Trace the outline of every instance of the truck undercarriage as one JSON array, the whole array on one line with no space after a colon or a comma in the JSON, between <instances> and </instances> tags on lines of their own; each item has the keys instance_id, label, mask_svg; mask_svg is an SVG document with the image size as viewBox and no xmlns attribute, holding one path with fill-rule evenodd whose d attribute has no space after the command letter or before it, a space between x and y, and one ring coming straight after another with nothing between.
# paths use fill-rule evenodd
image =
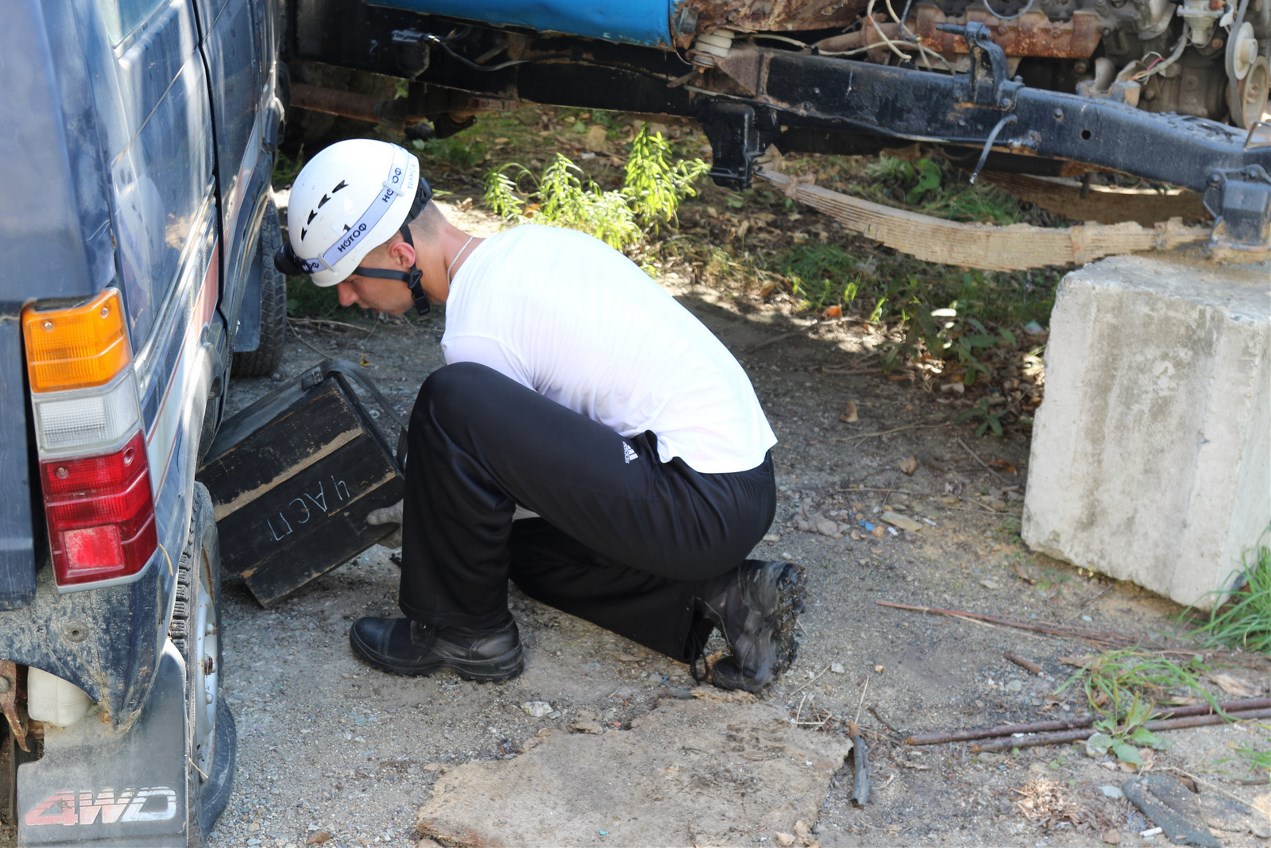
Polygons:
<instances>
[{"instance_id":1,"label":"truck undercarriage","mask_svg":"<svg viewBox=\"0 0 1271 848\"><path fill-rule=\"evenodd\" d=\"M464 129L478 113L520 101L690 118L700 123L712 145L714 181L736 189L750 186L758 159L771 144L783 151L866 153L915 141L943 145L980 168L1073 176L1104 170L1200 192L1215 221L1215 242L1239 249L1265 250L1271 213L1271 126L1263 121L1271 40L1271 1L1163 3L1159 0L1027 0L1015 3L911 2L897 15L890 3L684 3L672 12L666 37L653 45L642 35L596 37L560 34L565 28L584 33L592 22L519 25L461 20L429 13L448 3L376 4L338 14L327 0L304 0L292 9L284 49L292 69L291 106L407 126L427 119L441 136ZM322 85L313 69L326 65L406 80L405 96L377 99Z\"/></svg>"}]
</instances>

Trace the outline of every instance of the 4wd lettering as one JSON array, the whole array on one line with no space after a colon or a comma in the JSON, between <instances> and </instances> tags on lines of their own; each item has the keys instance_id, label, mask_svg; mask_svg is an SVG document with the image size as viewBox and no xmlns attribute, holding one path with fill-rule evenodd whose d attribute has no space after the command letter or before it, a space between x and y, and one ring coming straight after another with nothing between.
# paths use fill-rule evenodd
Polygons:
<instances>
[{"instance_id":1,"label":"4wd lettering","mask_svg":"<svg viewBox=\"0 0 1271 848\"><path fill-rule=\"evenodd\" d=\"M99 822L103 824L152 822L172 820L177 814L178 807L176 791L167 787L124 788L116 797L113 789L98 790L95 798L91 791L66 791L54 793L38 803L23 816L23 823L28 827L53 825L74 826L92 825Z\"/></svg>"}]
</instances>

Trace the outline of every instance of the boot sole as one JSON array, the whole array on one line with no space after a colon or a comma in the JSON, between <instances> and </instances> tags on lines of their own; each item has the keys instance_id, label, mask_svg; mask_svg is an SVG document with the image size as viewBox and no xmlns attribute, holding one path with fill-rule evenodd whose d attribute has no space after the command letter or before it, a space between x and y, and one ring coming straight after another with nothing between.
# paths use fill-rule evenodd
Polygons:
<instances>
[{"instance_id":1,"label":"boot sole","mask_svg":"<svg viewBox=\"0 0 1271 848\"><path fill-rule=\"evenodd\" d=\"M803 611L806 574L802 566L791 563L765 563L763 567L766 571L760 578L747 584L743 592L744 601L759 614L759 624L748 633L751 639L755 630L768 630L772 643L778 647L768 672L761 680L741 674L737 668L733 657L720 660L712 674L712 683L726 690L743 690L758 694L792 665L797 655L798 644L795 635L799 614Z\"/></svg>"},{"instance_id":2,"label":"boot sole","mask_svg":"<svg viewBox=\"0 0 1271 848\"><path fill-rule=\"evenodd\" d=\"M502 682L520 675L523 670L523 651L519 646L501 657L479 661L446 660L426 665L410 665L397 663L374 652L350 630L350 644L356 654L366 662L381 670L397 675L423 677L430 676L444 669L452 669L461 679L479 683Z\"/></svg>"},{"instance_id":3,"label":"boot sole","mask_svg":"<svg viewBox=\"0 0 1271 848\"><path fill-rule=\"evenodd\" d=\"M798 646L795 636L799 614L803 611L806 580L806 573L803 567L793 563L785 563L773 583L777 601L764 615L764 624L773 628L774 640L779 645L788 646L787 650L780 651L772 668L774 677L785 672L796 658Z\"/></svg>"}]
</instances>

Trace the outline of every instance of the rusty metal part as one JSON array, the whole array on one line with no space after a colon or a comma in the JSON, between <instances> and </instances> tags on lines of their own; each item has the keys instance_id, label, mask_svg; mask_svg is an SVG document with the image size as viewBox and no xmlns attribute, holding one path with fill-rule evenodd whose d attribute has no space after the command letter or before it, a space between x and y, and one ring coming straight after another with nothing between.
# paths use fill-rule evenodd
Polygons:
<instances>
[{"instance_id":1,"label":"rusty metal part","mask_svg":"<svg viewBox=\"0 0 1271 848\"><path fill-rule=\"evenodd\" d=\"M941 31L938 25L977 22L989 28L992 40L1000 46L1008 57L1042 57L1068 59L1087 59L1093 55L1101 40L1104 23L1097 13L1087 10L1076 10L1069 21L1054 21L1039 11L1031 11L1010 20L1000 19L980 9L969 9L964 16L951 18L934 6L922 5L911 20L911 27L925 45L947 57L968 53L967 40L959 34Z\"/></svg>"},{"instance_id":2,"label":"rusty metal part","mask_svg":"<svg viewBox=\"0 0 1271 848\"><path fill-rule=\"evenodd\" d=\"M743 33L790 32L848 28L855 23L867 6L866 0L728 0L721 2L714 0L686 0L680 7L679 14L683 20L694 19L693 28L687 32L676 32L677 44L687 46L696 35L722 29Z\"/></svg>"},{"instance_id":3,"label":"rusty metal part","mask_svg":"<svg viewBox=\"0 0 1271 848\"><path fill-rule=\"evenodd\" d=\"M759 51L740 49L730 53L727 57L715 57L714 70L727 77L733 84L733 93L749 96L755 96L764 89L768 64L767 55Z\"/></svg>"},{"instance_id":4,"label":"rusty metal part","mask_svg":"<svg viewBox=\"0 0 1271 848\"><path fill-rule=\"evenodd\" d=\"M296 108L325 113L372 123L379 123L385 119L382 101L349 91L343 91L306 84L296 83L291 86L290 97L290 105Z\"/></svg>"},{"instance_id":5,"label":"rusty metal part","mask_svg":"<svg viewBox=\"0 0 1271 848\"><path fill-rule=\"evenodd\" d=\"M422 109L409 98L388 100L372 95L303 83L292 83L289 105L294 108L335 115L374 124L385 124L399 127L412 125L444 113L460 123L478 112L505 111L514 107L507 101L486 97L461 97L450 100L446 107Z\"/></svg>"},{"instance_id":6,"label":"rusty metal part","mask_svg":"<svg viewBox=\"0 0 1271 848\"><path fill-rule=\"evenodd\" d=\"M27 735L27 729L17 710L18 680L18 672L16 664L12 661L5 660L0 662L0 708L8 722L10 732L15 740L25 753L30 751Z\"/></svg>"}]
</instances>

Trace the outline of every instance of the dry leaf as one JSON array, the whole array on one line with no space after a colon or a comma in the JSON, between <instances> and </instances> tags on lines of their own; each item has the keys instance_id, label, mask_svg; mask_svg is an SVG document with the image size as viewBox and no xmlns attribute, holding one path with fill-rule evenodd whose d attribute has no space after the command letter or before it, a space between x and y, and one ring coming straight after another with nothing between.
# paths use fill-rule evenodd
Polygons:
<instances>
[{"instance_id":1,"label":"dry leaf","mask_svg":"<svg viewBox=\"0 0 1271 848\"><path fill-rule=\"evenodd\" d=\"M903 460L900 464L900 469L905 475L912 476L918 469L919 465L919 461L916 456L910 455Z\"/></svg>"},{"instance_id":2,"label":"dry leaf","mask_svg":"<svg viewBox=\"0 0 1271 848\"><path fill-rule=\"evenodd\" d=\"M844 412L840 415L840 420L845 423L856 423L859 419L857 405L854 400L848 400Z\"/></svg>"},{"instance_id":3,"label":"dry leaf","mask_svg":"<svg viewBox=\"0 0 1271 848\"><path fill-rule=\"evenodd\" d=\"M327 842L332 839L332 834L325 831L319 831L310 835L306 841L305 845L319 845Z\"/></svg>"},{"instance_id":4,"label":"dry leaf","mask_svg":"<svg viewBox=\"0 0 1271 848\"><path fill-rule=\"evenodd\" d=\"M821 312L821 317L826 320L835 319L842 317L842 308L838 305L831 305Z\"/></svg>"},{"instance_id":5,"label":"dry leaf","mask_svg":"<svg viewBox=\"0 0 1271 848\"><path fill-rule=\"evenodd\" d=\"M1017 470L1015 465L1007 460L997 459L991 459L986 464L991 467L1013 475L1017 474Z\"/></svg>"},{"instance_id":6,"label":"dry leaf","mask_svg":"<svg viewBox=\"0 0 1271 848\"><path fill-rule=\"evenodd\" d=\"M1210 675L1211 680L1227 693L1237 697L1254 697L1260 694L1260 689L1247 681L1243 679L1224 673L1215 673Z\"/></svg>"}]
</instances>

